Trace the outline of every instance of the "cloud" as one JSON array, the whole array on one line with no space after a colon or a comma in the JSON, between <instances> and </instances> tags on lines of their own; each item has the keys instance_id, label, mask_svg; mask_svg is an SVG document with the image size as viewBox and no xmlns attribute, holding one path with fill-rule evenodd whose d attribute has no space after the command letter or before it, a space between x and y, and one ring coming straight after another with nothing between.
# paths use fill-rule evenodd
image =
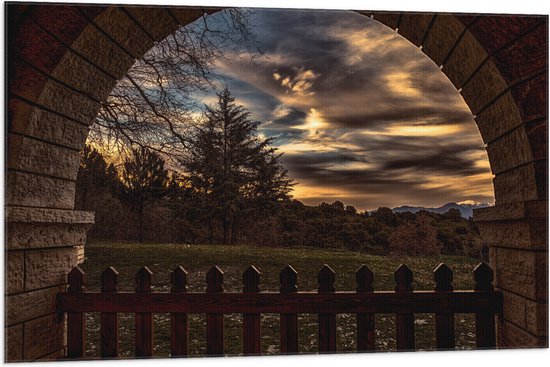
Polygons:
<instances>
[{"instance_id":1,"label":"cloud","mask_svg":"<svg viewBox=\"0 0 550 367\"><path fill-rule=\"evenodd\" d=\"M302 95L306 93L313 85L315 81L319 76L319 74L317 74L312 70L307 70L302 67L301 68L293 67L293 75L286 75L283 73L275 72L271 75L273 75L273 79L280 82L281 86L285 88L289 91L296 93L298 95Z\"/></svg>"},{"instance_id":2,"label":"cloud","mask_svg":"<svg viewBox=\"0 0 550 367\"><path fill-rule=\"evenodd\" d=\"M296 197L310 204L337 197L366 210L389 204L440 205L445 202L470 200L492 202L492 177L483 144L471 113L460 95L438 67L417 48L399 35L378 22L355 13L340 11L312 11L263 9L254 11L255 35L267 55L251 62L245 56L217 62L218 70L229 78L229 86L239 101L244 101L254 117L265 122L259 126L262 134L274 137L290 176L297 180Z\"/></svg>"}]
</instances>

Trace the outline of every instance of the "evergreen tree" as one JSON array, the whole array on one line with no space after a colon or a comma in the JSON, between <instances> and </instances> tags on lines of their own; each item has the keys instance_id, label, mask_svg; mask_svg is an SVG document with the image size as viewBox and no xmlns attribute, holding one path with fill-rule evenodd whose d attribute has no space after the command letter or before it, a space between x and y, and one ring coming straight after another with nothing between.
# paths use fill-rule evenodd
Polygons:
<instances>
[{"instance_id":1,"label":"evergreen tree","mask_svg":"<svg viewBox=\"0 0 550 367\"><path fill-rule=\"evenodd\" d=\"M115 191L121 202L137 214L138 218L139 234L139 242L143 242L143 215L146 207L167 195L167 187L169 180L168 172L164 167L164 161L160 155L145 148L132 149L132 155L124 160L123 168L121 174L119 187Z\"/></svg>"},{"instance_id":2,"label":"evergreen tree","mask_svg":"<svg viewBox=\"0 0 550 367\"><path fill-rule=\"evenodd\" d=\"M214 107L207 107L205 123L197 127L194 132L189 156L182 160L182 164L188 173L190 184L198 194L203 196L211 214L209 219L212 227L215 219L221 221L223 243L235 243L239 224L251 212L251 208L267 209L274 201L288 199L292 184L280 162L280 155L276 155L276 149L270 146L272 139L261 139L256 132L260 122L250 120L250 114L244 107L235 104L234 99L226 87L218 96L218 104Z\"/></svg>"},{"instance_id":3,"label":"evergreen tree","mask_svg":"<svg viewBox=\"0 0 550 367\"><path fill-rule=\"evenodd\" d=\"M81 154L81 159L77 177L75 199L75 209L82 210L96 210L94 198L100 193L107 190L108 191L117 179L117 175L116 170L112 164L108 165L101 153L99 151L87 144L84 148Z\"/></svg>"}]
</instances>

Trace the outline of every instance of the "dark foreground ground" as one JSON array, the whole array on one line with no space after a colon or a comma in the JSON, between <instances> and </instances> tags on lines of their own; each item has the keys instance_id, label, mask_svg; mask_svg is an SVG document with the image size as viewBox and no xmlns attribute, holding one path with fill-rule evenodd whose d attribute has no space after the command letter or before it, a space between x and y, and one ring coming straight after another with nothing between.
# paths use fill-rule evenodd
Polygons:
<instances>
[{"instance_id":1,"label":"dark foreground ground","mask_svg":"<svg viewBox=\"0 0 550 367\"><path fill-rule=\"evenodd\" d=\"M179 264L189 272L188 289L193 292L204 292L206 288L205 275L212 265L218 265L224 273L224 291L240 292L242 288L242 272L250 265L255 265L262 273L260 285L262 291L278 291L280 271L289 263L298 271L298 286L300 291L312 291L317 289L317 273L325 263L336 272L336 290L355 290L355 271L363 264L367 264L375 274L375 290L393 290L395 286L393 273L399 264L406 263L414 273L414 288L418 290L431 290L434 286L432 270L443 261L454 271L454 289L473 289L472 271L478 260L464 257L392 257L372 256L344 250L322 250L310 248L265 248L245 246L205 246L178 244L152 244L93 242L86 245L86 259L82 267L86 274L86 290L100 290L100 274L107 266L114 266L120 274L118 290L133 291L135 287L134 274L142 266L147 266L153 273L153 291L166 292L170 290L169 274ZM154 355L161 357L169 357L170 341L170 319L168 314L154 314ZM351 352L355 350L355 314L342 314L337 316L337 347L340 352ZM415 314L416 345L419 350L434 350L435 344L434 315ZM262 352L266 354L277 354L279 350L279 315L267 314L262 316ZM241 315L229 314L225 316L225 345L228 356L242 354ZM376 315L377 348L384 352L395 348L395 317L390 314ZM300 353L317 353L317 315L304 315L299 318L300 336ZM455 318L457 349L470 349L475 347L473 315L457 314ZM193 314L190 318L190 355L201 356L206 352L205 333L205 315ZM133 357L133 339L134 335L133 314L120 314L120 349L122 357ZM87 318L87 357L99 356L99 315L89 314Z\"/></svg>"}]
</instances>

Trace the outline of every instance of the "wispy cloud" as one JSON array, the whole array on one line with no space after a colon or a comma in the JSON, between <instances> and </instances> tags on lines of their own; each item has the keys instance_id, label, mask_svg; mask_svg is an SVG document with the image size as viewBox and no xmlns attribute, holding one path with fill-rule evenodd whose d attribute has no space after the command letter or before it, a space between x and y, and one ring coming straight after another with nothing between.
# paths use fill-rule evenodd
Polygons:
<instances>
[{"instance_id":1,"label":"wispy cloud","mask_svg":"<svg viewBox=\"0 0 550 367\"><path fill-rule=\"evenodd\" d=\"M289 175L298 182L293 195L309 204L339 199L363 209L406 204L437 206L449 201L493 201L492 178L484 147L472 116L460 95L435 64L424 56L421 51L398 34L375 21L354 13L337 11L255 10L253 21L257 26L253 31L266 52L266 57L255 59L252 64L246 57L236 57L227 62L220 60L217 65L220 72L227 77L227 83L239 102L249 108L255 118L265 122L261 126L262 134L275 137Z\"/></svg>"}]
</instances>

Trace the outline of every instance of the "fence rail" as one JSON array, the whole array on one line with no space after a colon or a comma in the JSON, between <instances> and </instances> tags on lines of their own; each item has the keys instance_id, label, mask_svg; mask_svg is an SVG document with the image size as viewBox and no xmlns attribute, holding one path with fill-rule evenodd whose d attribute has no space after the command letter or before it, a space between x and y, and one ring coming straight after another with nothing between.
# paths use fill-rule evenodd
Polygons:
<instances>
[{"instance_id":1,"label":"fence rail","mask_svg":"<svg viewBox=\"0 0 550 367\"><path fill-rule=\"evenodd\" d=\"M135 351L137 357L152 356L153 331L152 313L171 313L171 356L186 356L188 348L188 313L206 314L207 355L224 355L224 314L234 313L243 314L243 355L259 355L261 346L260 321L261 313L280 313L280 349L282 354L298 354L298 313L318 314L318 334L319 352L336 352L336 315L344 313L357 314L357 351L370 351L375 349L375 329L374 314L396 314L396 349L402 350L415 350L414 313L435 313L436 347L440 350L455 349L454 313L474 313L476 317L476 348L496 348L495 315L501 311L502 295L492 287L493 273L487 264L481 263L473 271L475 289L455 291L452 286L453 272L443 263L434 270L435 291L413 291L413 272L403 264L395 272L395 291L373 291L374 273L364 264L356 273L357 288L355 292L334 290L335 272L326 264L318 274L318 292L298 292L296 271L290 266L285 267L280 276L280 292L259 292L260 272L252 265L243 273L243 293L223 293L223 272L215 265L206 275L207 293L187 293L187 272L179 265L171 274L171 293L157 293L151 291L152 272L145 266L136 273L136 289L134 293L116 292L118 272L111 266L102 273L102 292L84 292L84 273L78 266L68 274L68 291L58 294L57 305L59 321L63 320L63 314L67 313L67 358L82 358L84 353L84 312L101 312L101 357L115 359L118 355L118 312L135 313Z\"/></svg>"}]
</instances>

